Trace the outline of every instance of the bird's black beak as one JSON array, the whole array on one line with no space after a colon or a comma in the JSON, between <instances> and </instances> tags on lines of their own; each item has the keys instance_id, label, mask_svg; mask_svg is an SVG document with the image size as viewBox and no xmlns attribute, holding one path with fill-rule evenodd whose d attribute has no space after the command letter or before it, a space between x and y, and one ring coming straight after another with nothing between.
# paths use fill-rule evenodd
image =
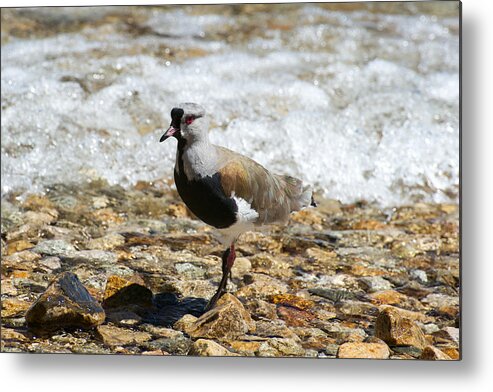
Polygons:
<instances>
[{"instance_id":1,"label":"bird's black beak","mask_svg":"<svg viewBox=\"0 0 493 392\"><path fill-rule=\"evenodd\" d=\"M174 136L180 130L175 128L171 125L168 129L163 135L160 139L160 142L162 142L169 138L169 137Z\"/></svg>"}]
</instances>

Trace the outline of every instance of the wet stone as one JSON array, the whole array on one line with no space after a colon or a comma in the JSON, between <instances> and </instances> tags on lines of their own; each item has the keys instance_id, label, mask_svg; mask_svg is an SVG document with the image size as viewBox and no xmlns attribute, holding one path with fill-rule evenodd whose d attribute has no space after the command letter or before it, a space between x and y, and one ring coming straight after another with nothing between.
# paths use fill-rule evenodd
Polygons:
<instances>
[{"instance_id":1,"label":"wet stone","mask_svg":"<svg viewBox=\"0 0 493 392\"><path fill-rule=\"evenodd\" d=\"M79 280L76 275L70 272L64 272L56 277L47 289L36 301L26 313L26 320L29 327L44 329L55 329L68 327L79 328L90 328L101 324L105 318L105 313L103 309L99 304L89 293Z\"/></svg>"}]
</instances>

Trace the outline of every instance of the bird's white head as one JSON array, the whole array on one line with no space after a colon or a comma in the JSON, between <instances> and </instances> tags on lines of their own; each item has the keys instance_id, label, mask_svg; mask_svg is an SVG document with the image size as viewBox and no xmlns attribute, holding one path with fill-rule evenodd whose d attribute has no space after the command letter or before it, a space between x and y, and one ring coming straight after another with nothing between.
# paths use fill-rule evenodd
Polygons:
<instances>
[{"instance_id":1,"label":"bird's white head","mask_svg":"<svg viewBox=\"0 0 493 392\"><path fill-rule=\"evenodd\" d=\"M208 139L207 133L209 124L205 110L201 105L194 103L183 103L171 109L171 122L170 126L164 135L161 137L160 142L165 140L172 136L179 140L182 139L189 143Z\"/></svg>"}]
</instances>

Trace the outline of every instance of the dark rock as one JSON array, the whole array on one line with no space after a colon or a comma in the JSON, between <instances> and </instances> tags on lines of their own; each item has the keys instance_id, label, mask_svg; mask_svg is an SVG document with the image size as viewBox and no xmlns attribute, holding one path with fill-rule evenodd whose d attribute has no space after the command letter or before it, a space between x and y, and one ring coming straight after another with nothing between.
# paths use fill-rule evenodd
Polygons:
<instances>
[{"instance_id":1,"label":"dark rock","mask_svg":"<svg viewBox=\"0 0 493 392\"><path fill-rule=\"evenodd\" d=\"M79 280L77 276L70 272L64 272L56 277L47 289L30 308L26 314L26 320L29 327L44 329L54 329L70 327L77 328L90 328L101 324L105 319L105 312L98 302L93 298Z\"/></svg>"}]
</instances>

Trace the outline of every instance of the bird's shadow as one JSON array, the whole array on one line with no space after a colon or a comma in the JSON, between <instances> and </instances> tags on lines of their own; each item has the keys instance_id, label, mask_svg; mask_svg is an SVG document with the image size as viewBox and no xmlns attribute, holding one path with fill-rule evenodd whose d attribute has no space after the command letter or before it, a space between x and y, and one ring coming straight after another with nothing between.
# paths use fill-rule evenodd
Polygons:
<instances>
[{"instance_id":1,"label":"bird's shadow","mask_svg":"<svg viewBox=\"0 0 493 392\"><path fill-rule=\"evenodd\" d=\"M202 298L188 297L180 298L173 293L161 292L162 293L155 294L153 300L153 308L145 312L142 316L142 322L167 327L171 327L181 318L186 314L190 314L199 318L205 311L205 307L208 301Z\"/></svg>"}]
</instances>

